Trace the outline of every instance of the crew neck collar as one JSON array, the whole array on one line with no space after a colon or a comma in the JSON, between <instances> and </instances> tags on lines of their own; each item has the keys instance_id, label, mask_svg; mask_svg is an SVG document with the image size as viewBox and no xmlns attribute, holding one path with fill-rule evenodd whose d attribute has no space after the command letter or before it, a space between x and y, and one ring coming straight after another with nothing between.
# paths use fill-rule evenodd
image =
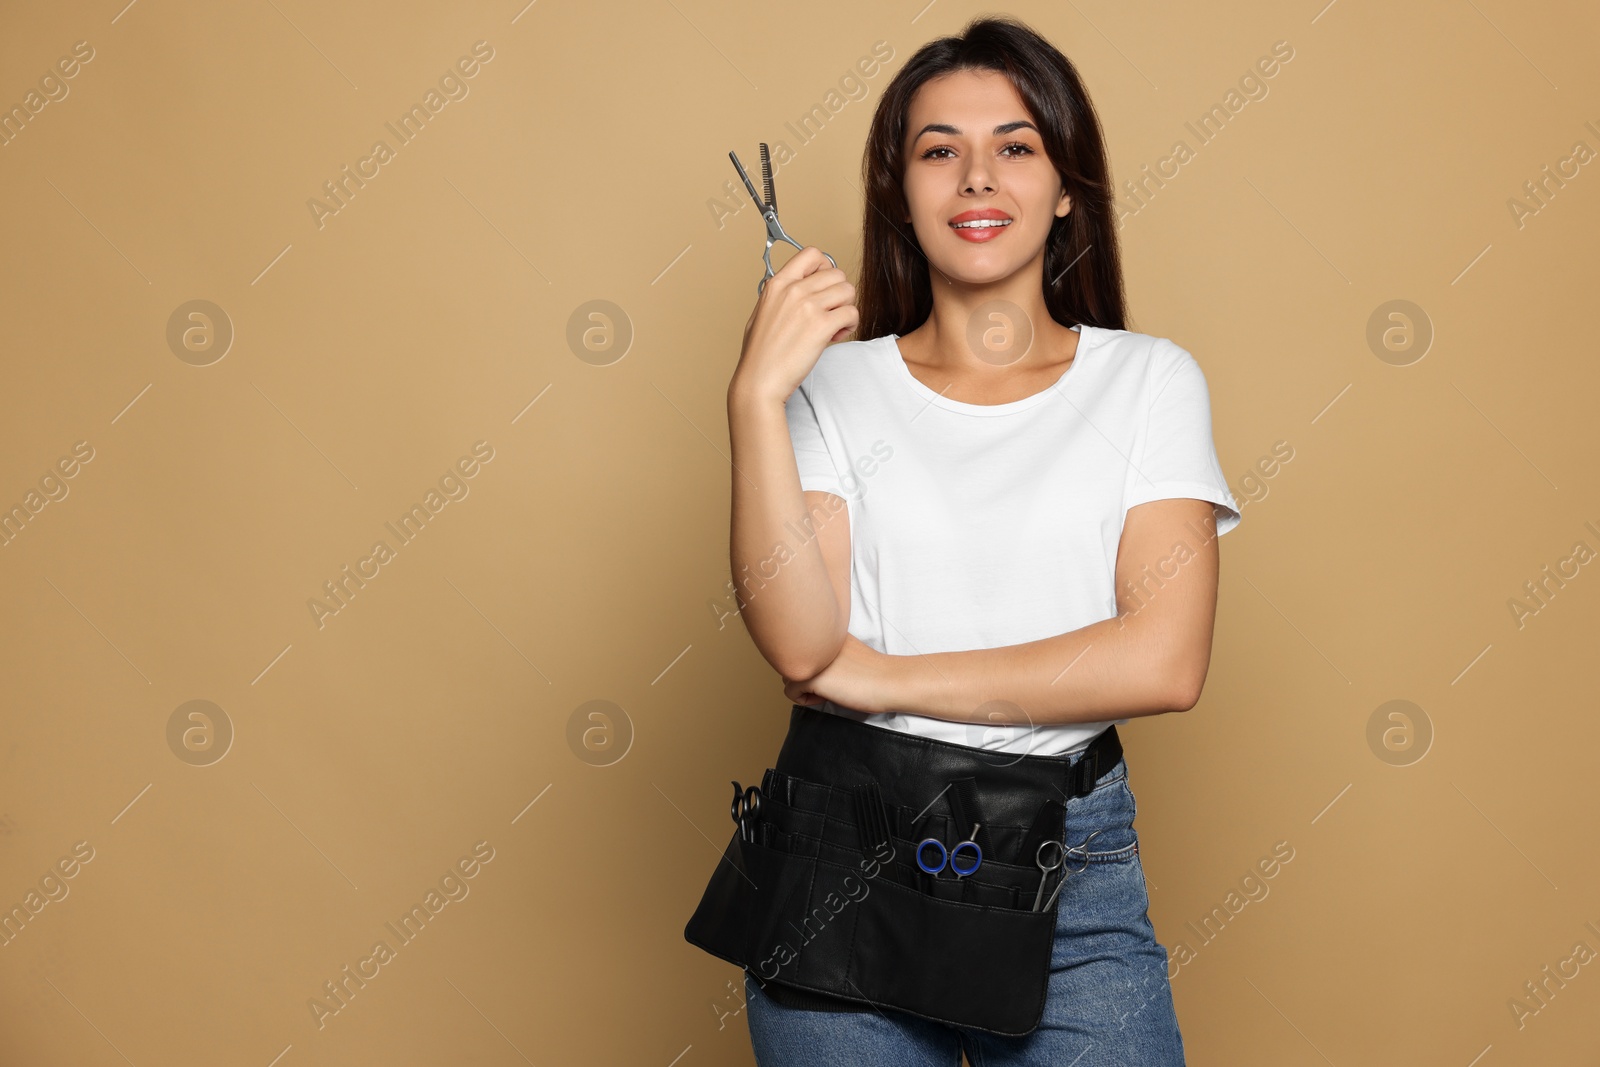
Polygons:
<instances>
[{"instance_id":1,"label":"crew neck collar","mask_svg":"<svg viewBox=\"0 0 1600 1067\"><path fill-rule=\"evenodd\" d=\"M898 346L899 335L890 333L882 338L888 353L898 369L899 375L916 396L932 404L954 412L978 416L995 416L1011 414L1029 409L1043 402L1056 393L1064 394L1077 374L1084 355L1095 344L1097 328L1084 324L1073 327L1080 334L1077 350L1069 367L1053 384L1040 391L1012 402L992 405L973 404L952 399L932 389L913 375Z\"/></svg>"}]
</instances>

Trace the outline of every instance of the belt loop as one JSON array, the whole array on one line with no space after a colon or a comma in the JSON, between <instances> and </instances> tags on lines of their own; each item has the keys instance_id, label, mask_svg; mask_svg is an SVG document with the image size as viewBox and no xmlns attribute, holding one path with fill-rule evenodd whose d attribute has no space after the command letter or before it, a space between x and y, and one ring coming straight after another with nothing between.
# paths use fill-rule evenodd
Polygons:
<instances>
[{"instance_id":1,"label":"belt loop","mask_svg":"<svg viewBox=\"0 0 1600 1067\"><path fill-rule=\"evenodd\" d=\"M1091 792L1098 777L1098 750L1091 748L1085 752L1074 767L1078 779L1074 786L1074 796L1082 796Z\"/></svg>"}]
</instances>

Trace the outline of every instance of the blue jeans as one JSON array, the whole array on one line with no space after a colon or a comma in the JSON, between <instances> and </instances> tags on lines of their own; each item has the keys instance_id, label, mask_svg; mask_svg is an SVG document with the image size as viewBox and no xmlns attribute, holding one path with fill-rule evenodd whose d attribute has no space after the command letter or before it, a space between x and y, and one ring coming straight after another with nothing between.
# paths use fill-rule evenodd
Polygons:
<instances>
[{"instance_id":1,"label":"blue jeans","mask_svg":"<svg viewBox=\"0 0 1600 1067\"><path fill-rule=\"evenodd\" d=\"M903 1067L958 1067L963 1052L974 1067L1020 1067L1045 1064L1084 1067L1182 1067L1185 1058L1168 976L1168 954L1155 938L1134 823L1137 803L1129 786L1125 761L1120 761L1099 779L1091 792L1068 801L1065 823L1068 868L1075 870L1062 889L1044 1014L1038 1029L1025 1037L1005 1037L931 1021L889 1009L849 1013L785 1008L771 999L747 973L745 979L747 1021L758 1066L775 1067L797 1064ZM1096 830L1086 854L1081 845Z\"/></svg>"}]
</instances>

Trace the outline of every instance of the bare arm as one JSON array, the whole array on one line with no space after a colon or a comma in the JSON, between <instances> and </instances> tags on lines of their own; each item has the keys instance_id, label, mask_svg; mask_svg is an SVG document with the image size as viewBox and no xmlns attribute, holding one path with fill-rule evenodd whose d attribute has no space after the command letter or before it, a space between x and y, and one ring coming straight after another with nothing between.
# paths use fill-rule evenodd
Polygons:
<instances>
[{"instance_id":1,"label":"bare arm","mask_svg":"<svg viewBox=\"0 0 1600 1067\"><path fill-rule=\"evenodd\" d=\"M828 257L809 246L794 256L769 279L747 323L741 357L728 387L727 406L733 465L730 552L736 595L747 630L765 659L786 679L811 677L834 659L844 643L849 614L848 576L849 522L844 499L829 493L802 491L784 404L816 363L824 347L847 336L859 322L854 288L838 267L824 266Z\"/></svg>"},{"instance_id":2,"label":"bare arm","mask_svg":"<svg viewBox=\"0 0 1600 1067\"><path fill-rule=\"evenodd\" d=\"M739 393L736 380L728 395L728 414L734 466L730 547L735 589L745 626L764 657L786 679L811 677L835 658L843 643L848 622L849 593L848 580L849 519L845 501L831 493L802 492L782 402ZM843 589L835 579L842 573L837 558L843 542ZM831 572L826 562L829 553L836 558Z\"/></svg>"},{"instance_id":3,"label":"bare arm","mask_svg":"<svg viewBox=\"0 0 1600 1067\"><path fill-rule=\"evenodd\" d=\"M1117 616L1070 632L1027 643L985 649L906 656L883 655L848 637L839 655L814 682L816 690L849 707L868 712L899 711L959 722L1011 721L1003 701L1017 706L1034 725L1101 721L1187 710L1197 704L1209 666L1215 611L1219 561L1212 504L1201 500L1183 498L1152 501L1129 509L1119 545L1116 568ZM790 687L791 698L810 692L805 682Z\"/></svg>"}]
</instances>

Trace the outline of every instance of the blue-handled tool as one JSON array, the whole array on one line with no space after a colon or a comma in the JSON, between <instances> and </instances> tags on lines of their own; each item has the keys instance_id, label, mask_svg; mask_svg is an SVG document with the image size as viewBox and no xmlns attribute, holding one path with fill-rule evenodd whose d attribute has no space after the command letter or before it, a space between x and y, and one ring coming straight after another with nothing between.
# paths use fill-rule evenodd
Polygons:
<instances>
[{"instance_id":1,"label":"blue-handled tool","mask_svg":"<svg viewBox=\"0 0 1600 1067\"><path fill-rule=\"evenodd\" d=\"M958 878L973 874L982 864L982 851L975 839L980 824L975 824L969 838L959 843L947 851L943 843L932 837L923 839L917 846L915 857L918 867L926 873L937 875L948 866ZM940 860L936 866L925 861L923 855L924 849L931 845L940 851ZM963 859L964 849L970 859Z\"/></svg>"}]
</instances>

